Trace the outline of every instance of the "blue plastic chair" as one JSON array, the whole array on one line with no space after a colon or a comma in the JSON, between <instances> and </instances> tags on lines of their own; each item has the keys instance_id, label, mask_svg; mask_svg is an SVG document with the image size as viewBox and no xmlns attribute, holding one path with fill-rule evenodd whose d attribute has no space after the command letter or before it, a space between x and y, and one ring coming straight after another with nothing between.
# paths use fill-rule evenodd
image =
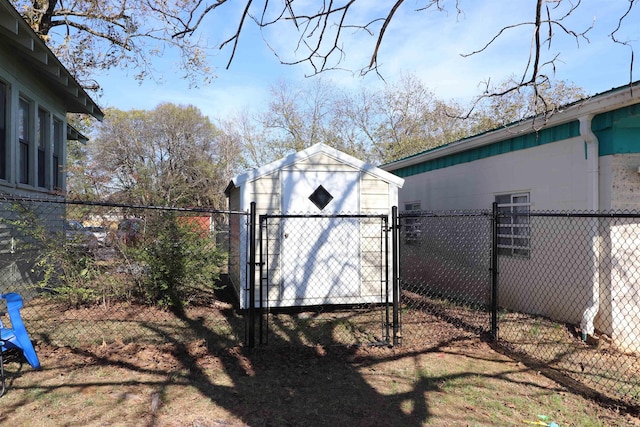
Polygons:
<instances>
[{"instance_id":1,"label":"blue plastic chair","mask_svg":"<svg viewBox=\"0 0 640 427\"><path fill-rule=\"evenodd\" d=\"M34 348L27 332L20 314L20 310L23 306L23 301L20 295L16 293L1 294L0 297L6 301L7 310L12 328L5 328L0 321L0 370L2 385L1 384L0 397L5 393L5 380L2 353L6 350L12 348L16 348L20 350L30 365L35 369L40 369L40 363Z\"/></svg>"}]
</instances>

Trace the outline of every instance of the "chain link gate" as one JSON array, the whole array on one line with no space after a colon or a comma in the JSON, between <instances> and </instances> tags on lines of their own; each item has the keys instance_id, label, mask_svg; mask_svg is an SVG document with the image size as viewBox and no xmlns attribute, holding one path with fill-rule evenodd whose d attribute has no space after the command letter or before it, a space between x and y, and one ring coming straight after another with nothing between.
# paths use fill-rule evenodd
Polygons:
<instances>
[{"instance_id":1,"label":"chain link gate","mask_svg":"<svg viewBox=\"0 0 640 427\"><path fill-rule=\"evenodd\" d=\"M248 290L253 301L249 308L249 344L257 334L260 344L309 345L388 345L392 340L393 331L392 250L389 218L385 215L284 215L268 214L259 216L256 233L255 261L249 261L254 265L255 279L249 279L254 289Z\"/></svg>"}]
</instances>

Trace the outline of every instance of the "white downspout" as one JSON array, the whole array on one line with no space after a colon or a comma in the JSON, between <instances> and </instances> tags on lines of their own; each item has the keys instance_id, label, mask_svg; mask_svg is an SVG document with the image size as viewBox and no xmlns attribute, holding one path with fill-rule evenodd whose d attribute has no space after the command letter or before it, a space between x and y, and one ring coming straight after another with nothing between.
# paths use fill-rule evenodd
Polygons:
<instances>
[{"instance_id":1,"label":"white downspout","mask_svg":"<svg viewBox=\"0 0 640 427\"><path fill-rule=\"evenodd\" d=\"M599 223L598 218L593 218L589 222L591 243L591 296L587 306L582 315L581 327L582 339L586 341L588 335L593 335L594 331L594 320L599 310L600 300L600 284L599 271L600 249ZM589 114L579 118L580 130L580 134L584 139L586 146L588 185L587 205L590 212L594 213L599 211L599 143L597 137L592 131L591 126L593 115Z\"/></svg>"}]
</instances>

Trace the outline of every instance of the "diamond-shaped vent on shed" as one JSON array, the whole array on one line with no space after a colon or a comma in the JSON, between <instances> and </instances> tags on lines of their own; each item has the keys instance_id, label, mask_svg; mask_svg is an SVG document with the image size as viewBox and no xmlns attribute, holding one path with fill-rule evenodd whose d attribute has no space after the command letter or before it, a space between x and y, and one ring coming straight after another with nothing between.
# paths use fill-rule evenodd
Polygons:
<instances>
[{"instance_id":1,"label":"diamond-shaped vent on shed","mask_svg":"<svg viewBox=\"0 0 640 427\"><path fill-rule=\"evenodd\" d=\"M320 184L313 193L309 196L309 200L311 200L314 204L316 206L322 211L331 201L334 197Z\"/></svg>"}]
</instances>

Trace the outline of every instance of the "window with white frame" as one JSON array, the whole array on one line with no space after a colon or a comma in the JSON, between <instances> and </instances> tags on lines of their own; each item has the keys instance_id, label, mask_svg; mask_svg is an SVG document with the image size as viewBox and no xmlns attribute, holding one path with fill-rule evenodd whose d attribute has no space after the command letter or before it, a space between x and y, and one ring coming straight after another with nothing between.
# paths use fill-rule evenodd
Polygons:
<instances>
[{"instance_id":1,"label":"window with white frame","mask_svg":"<svg viewBox=\"0 0 640 427\"><path fill-rule=\"evenodd\" d=\"M23 98L19 98L18 119L18 136L19 142L18 159L18 182L22 184L29 184L30 166L30 145L31 141L30 122L30 102Z\"/></svg>"},{"instance_id":2,"label":"window with white frame","mask_svg":"<svg viewBox=\"0 0 640 427\"><path fill-rule=\"evenodd\" d=\"M495 196L498 212L498 240L497 244L498 248L498 254L503 255L517 257L528 257L530 254L530 219L529 215L530 207L530 197L529 193L514 193L512 194L503 194Z\"/></svg>"},{"instance_id":3,"label":"window with white frame","mask_svg":"<svg viewBox=\"0 0 640 427\"><path fill-rule=\"evenodd\" d=\"M37 175L37 186L45 189L48 181L47 176L49 169L47 159L47 147L50 143L50 116L48 112L42 109L38 109L38 125L37 130L38 134L37 139L37 163L36 167Z\"/></svg>"},{"instance_id":4,"label":"window with white frame","mask_svg":"<svg viewBox=\"0 0 640 427\"><path fill-rule=\"evenodd\" d=\"M0 81L0 179L7 180L7 131L6 133L7 125L7 112L8 92L7 85L3 82Z\"/></svg>"},{"instance_id":5,"label":"window with white frame","mask_svg":"<svg viewBox=\"0 0 640 427\"><path fill-rule=\"evenodd\" d=\"M63 123L61 120L54 118L53 123L53 150L52 154L53 160L52 164L53 180L53 190L62 190L63 176L63 166L61 162L62 157L63 139Z\"/></svg>"}]
</instances>

